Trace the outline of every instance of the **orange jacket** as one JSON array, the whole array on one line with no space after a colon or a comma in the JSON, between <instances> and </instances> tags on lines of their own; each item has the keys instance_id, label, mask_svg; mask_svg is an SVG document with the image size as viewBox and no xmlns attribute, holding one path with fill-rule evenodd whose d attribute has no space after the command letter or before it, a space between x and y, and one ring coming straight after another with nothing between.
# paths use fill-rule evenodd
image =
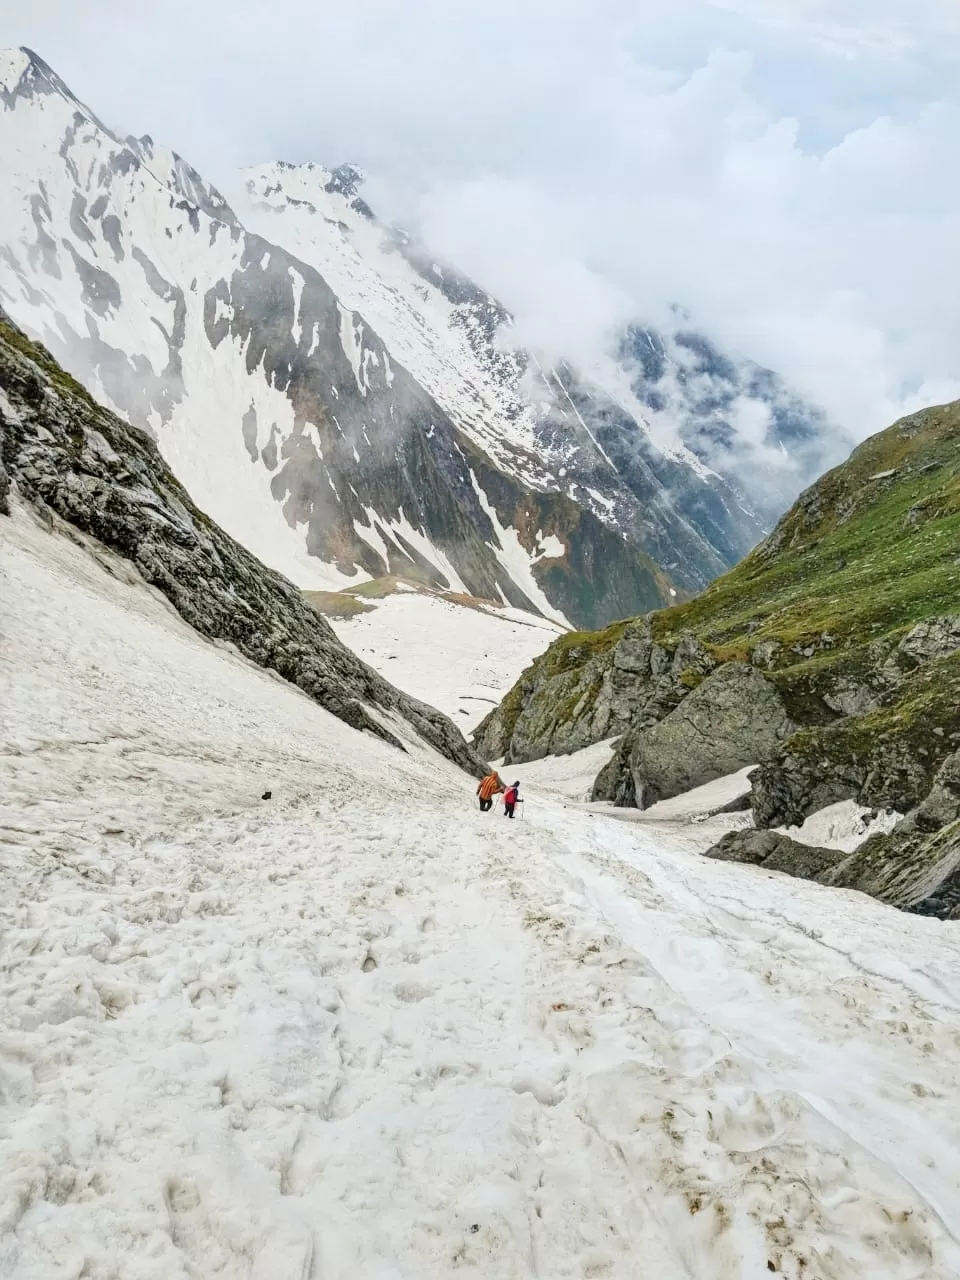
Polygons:
<instances>
[{"instance_id":1,"label":"orange jacket","mask_svg":"<svg viewBox=\"0 0 960 1280\"><path fill-rule=\"evenodd\" d=\"M478 787L477 792L481 799L485 800L489 799L495 794L503 792L505 788L497 773L494 772L484 777Z\"/></svg>"}]
</instances>

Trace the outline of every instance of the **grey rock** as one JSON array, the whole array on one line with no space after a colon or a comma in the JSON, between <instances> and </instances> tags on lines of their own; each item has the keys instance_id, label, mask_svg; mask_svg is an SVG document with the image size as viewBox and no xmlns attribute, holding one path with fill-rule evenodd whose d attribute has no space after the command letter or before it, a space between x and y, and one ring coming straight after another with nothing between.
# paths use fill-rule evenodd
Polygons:
<instances>
[{"instance_id":1,"label":"grey rock","mask_svg":"<svg viewBox=\"0 0 960 1280\"><path fill-rule=\"evenodd\" d=\"M764 669L771 669L782 647L779 641L772 639L758 643L751 651L751 661L754 666Z\"/></svg>"},{"instance_id":2,"label":"grey rock","mask_svg":"<svg viewBox=\"0 0 960 1280\"><path fill-rule=\"evenodd\" d=\"M857 889L892 905L916 913L950 919L960 918L960 822L955 822L934 833L926 833L905 821L891 833L872 837L821 878L824 884Z\"/></svg>"},{"instance_id":3,"label":"grey rock","mask_svg":"<svg viewBox=\"0 0 960 1280\"><path fill-rule=\"evenodd\" d=\"M659 723L635 733L622 745L620 758L632 777L635 803L642 808L753 764L770 759L794 728L776 688L755 669L744 663L727 663L711 674Z\"/></svg>"},{"instance_id":4,"label":"grey rock","mask_svg":"<svg viewBox=\"0 0 960 1280\"><path fill-rule=\"evenodd\" d=\"M891 834L873 836L852 853L803 845L774 830L751 830L728 833L705 854L710 858L759 866L830 886L858 890L903 910L944 919L960 919L960 820L933 834L924 833L908 822L901 823Z\"/></svg>"},{"instance_id":5,"label":"grey rock","mask_svg":"<svg viewBox=\"0 0 960 1280\"><path fill-rule=\"evenodd\" d=\"M707 851L706 856L718 860L761 866L766 870L777 871L799 878L816 880L837 866L847 855L835 850L804 845L780 833L772 831L747 830L727 833L717 844Z\"/></svg>"},{"instance_id":6,"label":"grey rock","mask_svg":"<svg viewBox=\"0 0 960 1280\"><path fill-rule=\"evenodd\" d=\"M960 647L960 615L949 615L927 619L913 627L900 643L898 647L901 653L919 663L946 656Z\"/></svg>"},{"instance_id":7,"label":"grey rock","mask_svg":"<svg viewBox=\"0 0 960 1280\"><path fill-rule=\"evenodd\" d=\"M946 759L936 774L930 791L910 819L915 827L926 832L935 832L960 819L960 752L956 752Z\"/></svg>"},{"instance_id":8,"label":"grey rock","mask_svg":"<svg viewBox=\"0 0 960 1280\"><path fill-rule=\"evenodd\" d=\"M688 693L691 686L716 667L713 659L692 633L682 636L674 650L668 650L652 640L649 616L627 622L615 644L604 647L585 642L582 646L561 640L524 672L511 695L478 727L474 740L478 750L490 759L502 756L509 762L535 760L549 754L565 754L622 734L632 726L654 724L670 713Z\"/></svg>"}]
</instances>

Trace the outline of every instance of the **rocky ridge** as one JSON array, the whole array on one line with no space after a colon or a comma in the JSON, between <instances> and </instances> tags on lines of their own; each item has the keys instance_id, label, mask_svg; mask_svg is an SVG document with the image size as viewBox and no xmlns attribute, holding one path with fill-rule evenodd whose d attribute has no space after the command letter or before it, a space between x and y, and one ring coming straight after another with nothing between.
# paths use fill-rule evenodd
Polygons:
<instances>
[{"instance_id":1,"label":"rocky ridge","mask_svg":"<svg viewBox=\"0 0 960 1280\"><path fill-rule=\"evenodd\" d=\"M0 313L0 516L10 513L11 489L61 530L76 530L130 561L145 582L161 591L189 625L211 640L230 643L245 657L280 674L344 722L403 748L396 730L402 717L425 741L468 772L478 774L484 766L453 724L436 710L398 691L353 655L289 581L261 564L200 511L169 470L150 436L97 405L42 347L28 339Z\"/></svg>"}]
</instances>

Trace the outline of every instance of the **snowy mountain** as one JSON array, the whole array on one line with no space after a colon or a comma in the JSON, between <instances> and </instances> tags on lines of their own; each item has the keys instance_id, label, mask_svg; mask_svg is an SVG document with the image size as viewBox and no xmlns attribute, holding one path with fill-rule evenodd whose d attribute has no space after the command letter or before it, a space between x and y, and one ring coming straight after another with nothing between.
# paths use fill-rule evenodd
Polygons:
<instances>
[{"instance_id":1,"label":"snowy mountain","mask_svg":"<svg viewBox=\"0 0 960 1280\"><path fill-rule=\"evenodd\" d=\"M144 137L122 139L95 117L36 55L17 49L0 57L0 163L7 196L0 211L0 296L15 319L39 338L105 403L154 433L166 458L203 508L262 558L305 588L334 588L390 573L588 625L666 603L671 579L681 591L697 589L740 556L762 533L762 522L730 485L685 447L657 448L625 370L605 384L565 366L545 368L533 354L503 348L511 319L497 301L396 229L382 226L358 194L358 171L275 164L248 173L242 224L226 201L183 160Z\"/></svg>"},{"instance_id":2,"label":"snowy mountain","mask_svg":"<svg viewBox=\"0 0 960 1280\"><path fill-rule=\"evenodd\" d=\"M315 164L291 165L279 161L247 172L243 221L317 267L339 295L373 319L378 331L456 421L465 421L502 464L535 485L547 479L627 534L687 589L697 589L740 558L776 520L801 487L848 452L853 443L772 372L751 361L723 353L676 307L676 328L669 333L640 323L627 328L606 359L585 370L518 347L512 333L513 318L502 304L403 230L381 224L361 194L363 175L349 164L331 172Z\"/></svg>"},{"instance_id":3,"label":"snowy mountain","mask_svg":"<svg viewBox=\"0 0 960 1280\"><path fill-rule=\"evenodd\" d=\"M461 413L455 419L403 366L404 347L391 349L367 319L310 264L242 227L222 198L185 163L147 138L123 140L106 128L34 54L12 50L0 59L0 152L6 196L0 211L0 295L13 318L45 343L96 397L152 432L176 473L203 509L261 558L306 588L338 587L388 572L583 624L664 602L670 585L658 566L600 518L557 489L531 456L508 467L501 460L519 454L515 442L498 447L496 411L488 410L489 430Z\"/></svg>"},{"instance_id":4,"label":"snowy mountain","mask_svg":"<svg viewBox=\"0 0 960 1280\"><path fill-rule=\"evenodd\" d=\"M261 234L317 268L344 302L369 317L390 350L503 470L534 489L545 486L562 491L652 557L685 590L697 590L737 560L761 537L766 527L744 495L677 438L657 446L656 433L665 442L688 417L673 404L669 430L655 422L656 413L639 397L634 366L623 355L587 372L517 347L511 336L512 316L496 299L399 228L382 225L359 193L363 175L349 164L331 172L315 164L293 165L278 161L247 172L243 220Z\"/></svg>"}]
</instances>

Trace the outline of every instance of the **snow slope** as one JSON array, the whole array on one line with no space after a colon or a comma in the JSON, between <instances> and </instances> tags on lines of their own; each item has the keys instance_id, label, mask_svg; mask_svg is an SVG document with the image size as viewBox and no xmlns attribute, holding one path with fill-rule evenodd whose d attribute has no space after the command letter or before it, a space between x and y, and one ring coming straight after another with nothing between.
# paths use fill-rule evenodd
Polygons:
<instances>
[{"instance_id":1,"label":"snow slope","mask_svg":"<svg viewBox=\"0 0 960 1280\"><path fill-rule=\"evenodd\" d=\"M328 170L316 164L292 165L277 161L244 172L249 205L240 205L246 225L318 270L346 307L367 317L398 362L415 373L417 379L454 420L464 428L488 454L535 486L545 483L547 472L538 458L534 406L518 395L516 363L506 357L501 376L468 324L465 312L442 293L443 268L433 265L434 280L419 273L403 253L402 233L389 234L355 195L353 183L343 187ZM498 320L504 314L494 299L484 295L482 301Z\"/></svg>"},{"instance_id":2,"label":"snow slope","mask_svg":"<svg viewBox=\"0 0 960 1280\"><path fill-rule=\"evenodd\" d=\"M199 638L109 556L112 577L81 548L40 528L20 510L0 523L0 596L17 604L0 615L4 896L0 1005L0 1275L13 1278L447 1280L451 1275L751 1280L773 1274L797 1280L943 1280L960 1275L960 936L949 924L903 915L868 899L680 852L653 832L583 812L531 791L524 821L510 824L473 808L473 782L412 741L406 755L352 731L287 685Z\"/></svg>"},{"instance_id":3,"label":"snow slope","mask_svg":"<svg viewBox=\"0 0 960 1280\"><path fill-rule=\"evenodd\" d=\"M397 687L447 713L466 735L505 696L524 670L564 630L558 625L519 610L485 605L470 605L410 590L367 602L373 610L347 619L328 619L344 644Z\"/></svg>"}]
</instances>

